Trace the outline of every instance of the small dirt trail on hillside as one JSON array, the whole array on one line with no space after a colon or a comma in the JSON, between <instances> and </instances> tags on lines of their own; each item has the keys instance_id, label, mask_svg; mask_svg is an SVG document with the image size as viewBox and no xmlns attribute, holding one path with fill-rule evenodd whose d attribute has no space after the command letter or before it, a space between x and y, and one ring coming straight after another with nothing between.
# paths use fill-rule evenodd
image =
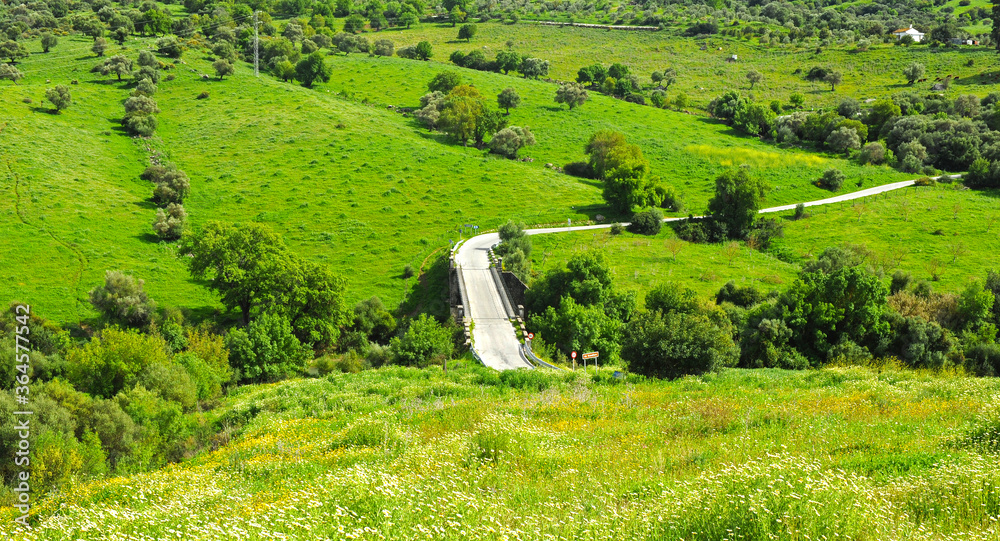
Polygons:
<instances>
[{"instance_id":1,"label":"small dirt trail on hillside","mask_svg":"<svg viewBox=\"0 0 1000 541\"><path fill-rule=\"evenodd\" d=\"M51 238L55 242L62 246L74 254L78 264L72 280L72 288L74 292L74 296L78 309L83 309L80 292L80 283L82 275L89 262L83 252L72 243L62 240L48 229L37 225L27 218L21 196L24 190L30 190L30 183L22 179L14 168L11 158L7 155L4 159L4 165L7 171L8 178L11 182L14 192L15 213L22 224L35 229ZM6 122L0 129L0 141L9 123L9 122Z\"/></svg>"}]
</instances>

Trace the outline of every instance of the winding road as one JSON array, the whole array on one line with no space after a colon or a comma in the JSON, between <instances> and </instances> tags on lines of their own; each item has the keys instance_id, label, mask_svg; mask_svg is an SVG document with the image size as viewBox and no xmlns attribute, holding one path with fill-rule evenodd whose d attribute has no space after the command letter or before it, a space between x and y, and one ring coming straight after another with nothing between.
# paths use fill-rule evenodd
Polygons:
<instances>
[{"instance_id":1,"label":"winding road","mask_svg":"<svg viewBox=\"0 0 1000 541\"><path fill-rule=\"evenodd\" d=\"M510 311L506 295L490 267L489 250L500 241L497 233L486 233L471 238L459 246L454 255L460 278L464 283L463 300L466 306L466 316L472 320L472 339L474 351L485 365L500 370L534 367L525 357L510 319L516 315ZM884 185L820 200L802 203L807 207L831 204L867 197L915 185L914 179ZM526 230L526 234L531 235L610 228L612 224L545 228ZM792 204L762 209L760 214L794 210L797 205ZM668 218L663 221L675 221L686 218Z\"/></svg>"}]
</instances>

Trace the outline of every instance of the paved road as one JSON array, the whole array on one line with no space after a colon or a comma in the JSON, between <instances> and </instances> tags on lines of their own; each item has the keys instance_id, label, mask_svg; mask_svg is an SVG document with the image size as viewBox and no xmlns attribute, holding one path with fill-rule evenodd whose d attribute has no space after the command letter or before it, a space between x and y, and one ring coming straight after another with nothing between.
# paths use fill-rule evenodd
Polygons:
<instances>
[{"instance_id":1,"label":"paved road","mask_svg":"<svg viewBox=\"0 0 1000 541\"><path fill-rule=\"evenodd\" d=\"M501 298L501 294L491 273L488 252L491 247L499 242L498 233L487 233L471 238L461 245L454 257L464 280L467 298L466 314L474 323L472 334L473 346L485 365L500 370L522 368L531 368L530 364L521 357L520 343L515 334L514 328L509 320Z\"/></svg>"},{"instance_id":2,"label":"paved road","mask_svg":"<svg viewBox=\"0 0 1000 541\"><path fill-rule=\"evenodd\" d=\"M455 255L456 262L464 278L468 295L467 314L475 324L472 333L474 347L486 365L499 370L518 368L530 368L531 364L524 360L520 352L520 343L506 314L500 292L489 270L488 250L500 241L497 233L487 233L471 238L461 245ZM885 185L824 199L803 203L808 207L835 203L867 197L911 186L915 181L910 180ZM526 234L534 235L609 228L612 224L546 228L526 230ZM791 204L759 210L760 214L794 210L797 204ZM666 218L665 221L674 221L686 218Z\"/></svg>"}]
</instances>

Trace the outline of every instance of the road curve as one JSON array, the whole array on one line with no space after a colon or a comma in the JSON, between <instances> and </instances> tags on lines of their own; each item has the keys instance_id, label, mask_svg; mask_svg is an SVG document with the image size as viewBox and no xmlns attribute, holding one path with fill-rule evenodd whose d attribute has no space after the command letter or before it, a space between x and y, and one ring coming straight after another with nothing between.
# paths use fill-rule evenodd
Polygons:
<instances>
[{"instance_id":1,"label":"road curve","mask_svg":"<svg viewBox=\"0 0 1000 541\"><path fill-rule=\"evenodd\" d=\"M521 355L519 341L507 316L500 290L491 274L488 250L500 241L497 233L486 233L471 238L461 245L455 253L456 263L464 278L468 294L466 314L474 323L472 334L473 346L485 365L500 370L533 367ZM868 197L915 185L914 179L884 185L824 199L802 203L806 207L830 204ZM545 234L610 228L612 224L530 229L524 232L529 235ZM761 214L794 210L798 204L792 204L761 209ZM686 219L685 216L663 220L668 222Z\"/></svg>"}]
</instances>

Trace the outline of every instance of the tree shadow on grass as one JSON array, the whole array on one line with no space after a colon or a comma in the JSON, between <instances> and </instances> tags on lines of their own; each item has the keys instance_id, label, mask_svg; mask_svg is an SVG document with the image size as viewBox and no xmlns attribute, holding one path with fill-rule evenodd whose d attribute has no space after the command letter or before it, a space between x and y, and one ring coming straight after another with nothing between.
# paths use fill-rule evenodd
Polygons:
<instances>
[{"instance_id":1,"label":"tree shadow on grass","mask_svg":"<svg viewBox=\"0 0 1000 541\"><path fill-rule=\"evenodd\" d=\"M153 233L148 232L135 235L132 237L143 242L149 244L159 244L161 241L161 239ZM152 220L149 222L152 223Z\"/></svg>"},{"instance_id":2,"label":"tree shadow on grass","mask_svg":"<svg viewBox=\"0 0 1000 541\"><path fill-rule=\"evenodd\" d=\"M133 205L134 205L142 209L149 210L155 210L159 208L151 198L149 199L134 202Z\"/></svg>"},{"instance_id":3,"label":"tree shadow on grass","mask_svg":"<svg viewBox=\"0 0 1000 541\"><path fill-rule=\"evenodd\" d=\"M448 250L439 251L426 265L420 272L416 286L409 289L407 295L401 302L399 306L398 315L407 315L414 317L420 313L427 313L441 320L447 319L450 315L449 288Z\"/></svg>"},{"instance_id":4,"label":"tree shadow on grass","mask_svg":"<svg viewBox=\"0 0 1000 541\"><path fill-rule=\"evenodd\" d=\"M39 106L31 106L30 109L32 112L39 113L43 113L51 115L57 115L59 111L54 108L45 107Z\"/></svg>"}]
</instances>

